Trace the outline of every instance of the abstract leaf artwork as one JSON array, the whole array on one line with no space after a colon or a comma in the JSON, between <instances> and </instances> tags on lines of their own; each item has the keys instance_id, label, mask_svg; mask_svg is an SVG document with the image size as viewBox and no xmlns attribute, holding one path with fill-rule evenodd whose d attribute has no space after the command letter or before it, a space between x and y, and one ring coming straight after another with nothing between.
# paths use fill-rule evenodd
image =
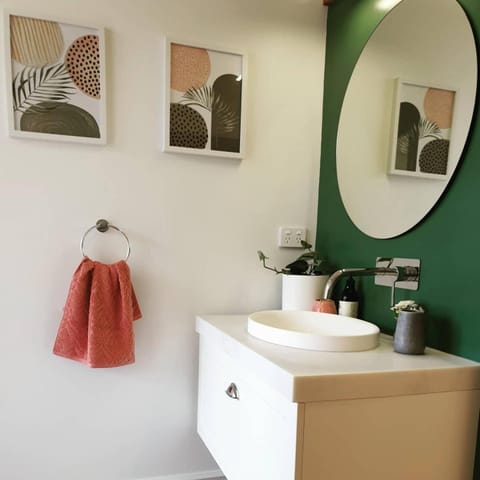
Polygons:
<instances>
[{"instance_id":1,"label":"abstract leaf artwork","mask_svg":"<svg viewBox=\"0 0 480 480\"><path fill-rule=\"evenodd\" d=\"M397 92L395 110L395 122L390 173L395 174L437 179L446 179L448 172L448 161L456 91L449 89L440 88L397 80Z\"/></svg>"},{"instance_id":2,"label":"abstract leaf artwork","mask_svg":"<svg viewBox=\"0 0 480 480\"><path fill-rule=\"evenodd\" d=\"M242 111L244 72L244 55L231 53L172 42L168 42L167 46L169 62L167 66L167 116L165 136L165 150L175 152L234 157L240 158L242 154L242 136L243 132Z\"/></svg>"},{"instance_id":3,"label":"abstract leaf artwork","mask_svg":"<svg viewBox=\"0 0 480 480\"><path fill-rule=\"evenodd\" d=\"M9 30L10 64L9 68L11 87L10 133L15 136L20 136L97 143L105 143L104 79L103 62L103 32L98 29L49 20L15 15L9 15Z\"/></svg>"}]
</instances>

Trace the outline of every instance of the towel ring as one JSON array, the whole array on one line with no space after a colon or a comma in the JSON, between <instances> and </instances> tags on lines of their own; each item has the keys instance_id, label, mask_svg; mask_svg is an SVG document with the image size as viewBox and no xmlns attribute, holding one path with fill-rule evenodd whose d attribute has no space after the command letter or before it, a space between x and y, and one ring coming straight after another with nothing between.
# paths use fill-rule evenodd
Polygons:
<instances>
[{"instance_id":1,"label":"towel ring","mask_svg":"<svg viewBox=\"0 0 480 480\"><path fill-rule=\"evenodd\" d=\"M111 224L105 219L99 219L96 224L87 229L87 230L81 238L80 247L81 252L84 258L88 258L84 250L84 244L86 236L94 229L102 233L106 232L110 228L112 228L120 233L124 238L127 244L127 251L125 256L124 261L127 261L129 257L131 252L131 248L129 240L126 234L121 230L117 227Z\"/></svg>"}]
</instances>

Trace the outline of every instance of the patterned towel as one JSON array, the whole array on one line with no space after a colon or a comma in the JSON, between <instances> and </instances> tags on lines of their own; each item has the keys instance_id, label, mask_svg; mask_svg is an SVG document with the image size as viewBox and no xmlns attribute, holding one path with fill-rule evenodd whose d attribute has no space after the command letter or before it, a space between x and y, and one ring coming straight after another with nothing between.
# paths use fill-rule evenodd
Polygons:
<instances>
[{"instance_id":1,"label":"patterned towel","mask_svg":"<svg viewBox=\"0 0 480 480\"><path fill-rule=\"evenodd\" d=\"M116 367L135 362L133 322L141 317L141 312L131 283L129 267L123 260L113 264L105 264L85 258L78 267L73 276L53 350L54 354L81 362L91 367Z\"/></svg>"}]
</instances>

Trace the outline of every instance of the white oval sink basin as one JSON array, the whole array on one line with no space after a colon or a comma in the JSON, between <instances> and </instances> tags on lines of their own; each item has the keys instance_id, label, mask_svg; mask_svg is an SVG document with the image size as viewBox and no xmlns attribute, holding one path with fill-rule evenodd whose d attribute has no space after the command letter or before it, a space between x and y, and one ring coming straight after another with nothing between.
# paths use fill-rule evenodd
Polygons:
<instances>
[{"instance_id":1,"label":"white oval sink basin","mask_svg":"<svg viewBox=\"0 0 480 480\"><path fill-rule=\"evenodd\" d=\"M311 350L337 352L348 352L368 350L378 347L380 331L376 325L366 321L340 315L306 311L270 310L272 311L262 311L251 314L248 318L248 333L259 339L276 344L281 345Z\"/></svg>"}]
</instances>

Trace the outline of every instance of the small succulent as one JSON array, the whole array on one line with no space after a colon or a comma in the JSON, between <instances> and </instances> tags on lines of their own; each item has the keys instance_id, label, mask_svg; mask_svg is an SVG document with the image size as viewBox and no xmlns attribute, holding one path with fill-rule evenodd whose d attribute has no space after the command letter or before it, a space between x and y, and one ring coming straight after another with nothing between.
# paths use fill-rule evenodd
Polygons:
<instances>
[{"instance_id":1,"label":"small succulent","mask_svg":"<svg viewBox=\"0 0 480 480\"><path fill-rule=\"evenodd\" d=\"M332 269L325 260L321 258L320 254L312 249L312 245L302 240L302 245L306 251L295 260L281 269L267 265L266 262L269 258L261 251L257 251L258 256L263 265L263 267L276 273L303 275L318 275L329 274Z\"/></svg>"},{"instance_id":2,"label":"small succulent","mask_svg":"<svg viewBox=\"0 0 480 480\"><path fill-rule=\"evenodd\" d=\"M403 300L391 307L391 309L394 313L395 318L397 318L399 313L402 311L411 312L422 312L424 311L422 307L413 300Z\"/></svg>"}]
</instances>

